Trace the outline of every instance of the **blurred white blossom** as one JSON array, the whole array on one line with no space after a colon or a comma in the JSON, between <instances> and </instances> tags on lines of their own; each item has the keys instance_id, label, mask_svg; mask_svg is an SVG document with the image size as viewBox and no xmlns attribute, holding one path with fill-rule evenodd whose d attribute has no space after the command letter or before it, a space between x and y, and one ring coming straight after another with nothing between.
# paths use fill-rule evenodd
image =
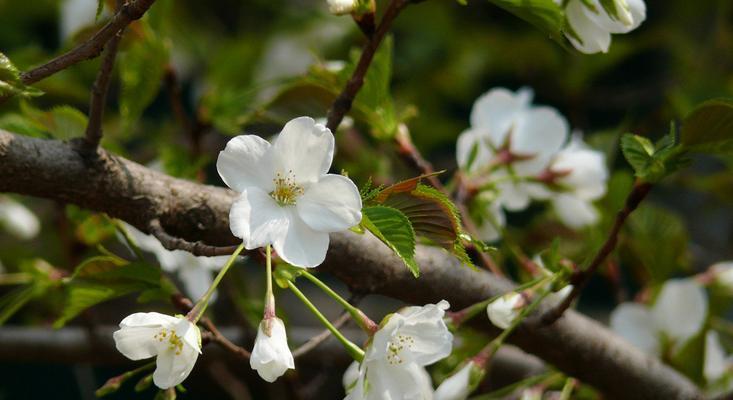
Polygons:
<instances>
[{"instance_id":1,"label":"blurred white blossom","mask_svg":"<svg viewBox=\"0 0 733 400\"><path fill-rule=\"evenodd\" d=\"M652 355L660 356L663 352L662 344L666 342L670 344L673 351L677 351L703 328L704 322L707 317L708 305L707 295L704 289L693 279L671 279L664 284L654 304L650 307L636 303L627 302L619 305L611 314L610 323L612 329L638 348Z\"/></svg>"},{"instance_id":2,"label":"blurred white blossom","mask_svg":"<svg viewBox=\"0 0 733 400\"><path fill-rule=\"evenodd\" d=\"M34 238L40 231L40 222L34 213L22 204L6 196L0 196L0 227L4 228L7 232L20 239L26 240Z\"/></svg>"},{"instance_id":3,"label":"blurred white blossom","mask_svg":"<svg viewBox=\"0 0 733 400\"><path fill-rule=\"evenodd\" d=\"M507 329L516 319L527 304L526 300L521 293L512 291L491 302L487 307L487 314L492 324L501 329Z\"/></svg>"},{"instance_id":4,"label":"blurred white blossom","mask_svg":"<svg viewBox=\"0 0 733 400\"><path fill-rule=\"evenodd\" d=\"M434 400L465 400L478 384L478 380L471 378L482 376L483 372L473 361L469 360L459 371L445 379L436 390L434 394Z\"/></svg>"},{"instance_id":5,"label":"blurred white blossom","mask_svg":"<svg viewBox=\"0 0 733 400\"><path fill-rule=\"evenodd\" d=\"M327 0L329 11L333 14L337 15L341 15L348 14L354 11L358 5L358 0Z\"/></svg>"},{"instance_id":6,"label":"blurred white blossom","mask_svg":"<svg viewBox=\"0 0 733 400\"><path fill-rule=\"evenodd\" d=\"M479 192L473 199L473 214L478 230L479 238L486 241L494 241L500 238L501 231L506 221L504 211L520 211L528 207L532 200L543 200L551 203L559 219L570 228L578 228L598 222L598 214L591 202L605 195L608 172L603 154L588 147L578 134L569 140L569 126L564 117L551 107L531 105L532 91L526 88L521 89L515 93L503 88L495 88L478 98L474 104L471 116L471 127L460 135L457 142L457 162L464 174L465 184Z\"/></svg>"},{"instance_id":7,"label":"blurred white blossom","mask_svg":"<svg viewBox=\"0 0 733 400\"><path fill-rule=\"evenodd\" d=\"M94 23L98 4L98 0L65 0L61 3L60 14L60 19L59 23L60 29L59 33L62 40L66 40L82 28Z\"/></svg>"}]
</instances>

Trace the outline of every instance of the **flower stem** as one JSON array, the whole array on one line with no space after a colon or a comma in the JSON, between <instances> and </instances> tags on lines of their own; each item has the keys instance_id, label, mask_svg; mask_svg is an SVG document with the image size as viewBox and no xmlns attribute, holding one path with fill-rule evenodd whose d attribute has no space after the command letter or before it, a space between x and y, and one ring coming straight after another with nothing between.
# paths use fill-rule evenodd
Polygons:
<instances>
[{"instance_id":1,"label":"flower stem","mask_svg":"<svg viewBox=\"0 0 733 400\"><path fill-rule=\"evenodd\" d=\"M266 247L266 291L265 298L264 319L267 320L271 318L274 318L276 314L275 309L275 303L272 285L272 251L271 246L269 243Z\"/></svg>"},{"instance_id":2,"label":"flower stem","mask_svg":"<svg viewBox=\"0 0 733 400\"><path fill-rule=\"evenodd\" d=\"M335 327L331 323L310 301L295 285L292 281L288 281L288 286L291 290L319 320L342 344L353 359L360 362L364 359L364 351L352 342L350 341Z\"/></svg>"},{"instance_id":3,"label":"flower stem","mask_svg":"<svg viewBox=\"0 0 733 400\"><path fill-rule=\"evenodd\" d=\"M375 333L378 328L377 324L363 313L360 309L351 304L327 285L312 274L304 270L303 269L302 275L312 282L328 295L339 303L352 317L365 332L371 336Z\"/></svg>"},{"instance_id":4,"label":"flower stem","mask_svg":"<svg viewBox=\"0 0 733 400\"><path fill-rule=\"evenodd\" d=\"M196 324L201 317L202 317L215 290L218 285L231 266L233 265L236 258L244 248L244 242L237 247L237 248L224 265L213 281L212 284L206 292L186 316L192 323Z\"/></svg>"}]
</instances>

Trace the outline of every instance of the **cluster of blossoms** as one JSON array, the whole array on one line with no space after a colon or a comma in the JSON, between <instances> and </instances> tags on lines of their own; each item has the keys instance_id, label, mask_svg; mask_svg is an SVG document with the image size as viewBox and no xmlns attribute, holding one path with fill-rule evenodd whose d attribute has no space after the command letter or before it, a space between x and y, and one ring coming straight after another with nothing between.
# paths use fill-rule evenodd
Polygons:
<instances>
[{"instance_id":1,"label":"cluster of blossoms","mask_svg":"<svg viewBox=\"0 0 733 400\"><path fill-rule=\"evenodd\" d=\"M567 23L565 35L577 50L587 54L602 52L607 52L611 43L611 35L627 33L637 28L646 19L646 8L644 0L614 0L610 1L598 0L554 0L559 6L564 4Z\"/></svg>"},{"instance_id":2,"label":"cluster of blossoms","mask_svg":"<svg viewBox=\"0 0 733 400\"><path fill-rule=\"evenodd\" d=\"M515 93L503 88L495 88L481 96L474 103L470 118L471 127L459 135L457 143L457 161L464 174L465 185L477 193L473 199L472 216L477 222L480 239L488 241L498 240L506 220L504 210L519 211L527 208L532 200L550 201L561 222L574 229L595 223L598 219L598 214L592 203L605 194L608 172L603 153L589 148L578 134L570 135L568 123L555 109L544 106L531 106L532 92L528 89L521 89Z\"/></svg>"},{"instance_id":3,"label":"cluster of blossoms","mask_svg":"<svg viewBox=\"0 0 733 400\"><path fill-rule=\"evenodd\" d=\"M711 329L706 329L706 322L708 318L708 295L700 279L695 278L669 279L662 287L651 306L630 302L621 303L612 313L610 319L611 328L622 337L647 354L667 360L676 358L692 341L704 334L704 347L702 372L711 394L727 392L733 388L731 373L733 369L733 357L727 355L720 341L718 333ZM709 270L713 279L711 282L726 289L729 293L733 292L733 262L715 264Z\"/></svg>"}]
</instances>

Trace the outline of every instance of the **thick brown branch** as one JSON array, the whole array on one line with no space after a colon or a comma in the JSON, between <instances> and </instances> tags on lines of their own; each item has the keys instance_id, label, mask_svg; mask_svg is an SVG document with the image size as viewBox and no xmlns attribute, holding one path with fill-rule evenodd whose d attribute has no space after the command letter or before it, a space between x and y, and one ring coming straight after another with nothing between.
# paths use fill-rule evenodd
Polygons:
<instances>
[{"instance_id":1,"label":"thick brown branch","mask_svg":"<svg viewBox=\"0 0 733 400\"><path fill-rule=\"evenodd\" d=\"M158 218L167 232L184 239L218 245L231 245L239 241L230 234L228 219L229 208L236 194L226 189L198 184L167 176L120 157L114 156L100 149L98 157L91 161L80 155L74 144L15 135L0 130L0 191L37 196L74 204L88 209L107 213L146 231L150 220ZM596 387L612 398L637 399L700 399L700 392L689 380L657 360L642 353L598 323L569 310L555 324L533 328L521 327L511 337L510 342L554 365L564 372ZM469 269L441 249L418 245L416 257L421 270L421 277L416 279L390 250L370 234L359 235L347 232L332 234L327 258L321 269L329 272L348 284L353 292L382 294L411 303L423 304L447 299L455 310L511 290L512 283L486 272ZM490 330L490 323L485 319L485 329Z\"/></svg>"},{"instance_id":2,"label":"thick brown branch","mask_svg":"<svg viewBox=\"0 0 733 400\"><path fill-rule=\"evenodd\" d=\"M561 317L563 314L571 305L591 278L617 245L619 232L630 214L635 210L651 190L652 184L644 182L637 182L628 196L623 209L618 212L615 219L614 224L604 244L590 263L587 268L577 270L571 278L570 282L573 286L571 293L555 308L543 315L542 322L546 324L551 324Z\"/></svg>"},{"instance_id":3,"label":"thick brown branch","mask_svg":"<svg viewBox=\"0 0 733 400\"><path fill-rule=\"evenodd\" d=\"M123 5L107 24L106 24L95 34L91 38L67 52L55 58L40 66L21 74L21 79L24 84L28 85L37 82L66 68L79 62L97 57L102 51L107 42L111 40L119 31L128 25L133 21L141 18L154 2L156 0L133 0Z\"/></svg>"},{"instance_id":4,"label":"thick brown branch","mask_svg":"<svg viewBox=\"0 0 733 400\"><path fill-rule=\"evenodd\" d=\"M85 136L87 145L91 150L97 147L102 137L102 123L107 94L111 80L112 71L114 66L120 40L124 31L124 26L110 41L92 89L90 104L88 123L86 129Z\"/></svg>"},{"instance_id":5,"label":"thick brown branch","mask_svg":"<svg viewBox=\"0 0 733 400\"><path fill-rule=\"evenodd\" d=\"M356 67L343 90L333 103L327 114L327 126L333 133L337 129L346 113L350 110L354 99L364 83L364 78L381 42L390 28L394 20L400 12L409 2L409 0L391 0L375 32L369 39L364 46Z\"/></svg>"}]
</instances>

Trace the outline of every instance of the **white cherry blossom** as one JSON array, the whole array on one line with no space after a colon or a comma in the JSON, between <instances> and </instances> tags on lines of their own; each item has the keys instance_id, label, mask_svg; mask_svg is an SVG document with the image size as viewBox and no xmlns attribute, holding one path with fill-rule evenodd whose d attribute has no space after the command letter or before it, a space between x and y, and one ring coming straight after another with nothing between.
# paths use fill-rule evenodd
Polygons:
<instances>
[{"instance_id":1,"label":"white cherry blossom","mask_svg":"<svg viewBox=\"0 0 733 400\"><path fill-rule=\"evenodd\" d=\"M252 369L256 370L262 379L271 383L281 376L289 369L294 369L294 360L287 342L287 336L284 324L279 318L274 317L261 321L254 346L250 359L250 365Z\"/></svg>"},{"instance_id":2,"label":"white cherry blossom","mask_svg":"<svg viewBox=\"0 0 733 400\"><path fill-rule=\"evenodd\" d=\"M301 117L289 121L272 144L256 135L244 135L233 138L218 156L217 169L224 182L241 195L233 203L230 213L230 227L233 234L242 239L248 250L272 244L279 256L289 263L300 267L315 267L324 261L329 242L329 233L345 230L359 223L361 219L361 200L358 190L352 181L344 176L328 173L334 154L334 137L330 130L308 117Z\"/></svg>"},{"instance_id":3,"label":"white cherry blossom","mask_svg":"<svg viewBox=\"0 0 733 400\"><path fill-rule=\"evenodd\" d=\"M156 368L152 378L155 385L162 389L173 387L183 382L192 370L201 351L201 338L199 328L188 320L182 317L175 317L155 312L148 313L135 313L122 320L119 325L120 329L114 332L113 336L115 341L116 347L123 355L132 360L139 360L156 357Z\"/></svg>"},{"instance_id":4,"label":"white cherry blossom","mask_svg":"<svg viewBox=\"0 0 733 400\"><path fill-rule=\"evenodd\" d=\"M625 302L619 305L612 313L610 319L611 328L621 336L640 349L650 354L658 356L663 353L662 342L663 337L671 343L673 351L679 350L685 343L702 329L706 318L708 309L707 296L703 288L694 279L673 279L666 282L662 288L654 304L650 307L636 303Z\"/></svg>"},{"instance_id":5,"label":"white cherry blossom","mask_svg":"<svg viewBox=\"0 0 733 400\"><path fill-rule=\"evenodd\" d=\"M38 235L41 226L39 221L35 214L22 204L6 196L0 196L0 227L4 228L7 232L20 239L27 240L31 239Z\"/></svg>"},{"instance_id":6,"label":"white cherry blossom","mask_svg":"<svg viewBox=\"0 0 733 400\"><path fill-rule=\"evenodd\" d=\"M408 307L385 318L366 350L365 357L359 368L358 378L345 399L350 400L429 400L433 398L432 382L424 367L448 356L451 351L453 338L443 319L445 311L450 306L445 300L436 304L429 304L422 307ZM353 380L352 373L349 380Z\"/></svg>"},{"instance_id":7,"label":"white cherry blossom","mask_svg":"<svg viewBox=\"0 0 733 400\"><path fill-rule=\"evenodd\" d=\"M584 53L589 54L608 51L611 43L611 35L627 33L637 28L646 19L646 6L643 0L615 0L613 4L619 17L616 19L604 8L599 0L571 0L566 4L565 13L572 32L567 31L565 35L575 48Z\"/></svg>"},{"instance_id":8,"label":"white cherry blossom","mask_svg":"<svg viewBox=\"0 0 733 400\"><path fill-rule=\"evenodd\" d=\"M186 251L180 250L168 250L153 236L145 234L129 224L125 224L125 228L137 243L140 248L155 255L162 269L167 272L176 274L183 284L186 295L195 300L200 299L212 284L212 272L217 271L222 267L229 257L225 256L206 257L194 255ZM215 300L215 293L210 300Z\"/></svg>"},{"instance_id":9,"label":"white cherry blossom","mask_svg":"<svg viewBox=\"0 0 733 400\"><path fill-rule=\"evenodd\" d=\"M510 292L489 303L487 307L487 314L492 324L501 329L506 329L514 322L521 312L523 307L527 305L527 301L520 293L514 292Z\"/></svg>"}]
</instances>

